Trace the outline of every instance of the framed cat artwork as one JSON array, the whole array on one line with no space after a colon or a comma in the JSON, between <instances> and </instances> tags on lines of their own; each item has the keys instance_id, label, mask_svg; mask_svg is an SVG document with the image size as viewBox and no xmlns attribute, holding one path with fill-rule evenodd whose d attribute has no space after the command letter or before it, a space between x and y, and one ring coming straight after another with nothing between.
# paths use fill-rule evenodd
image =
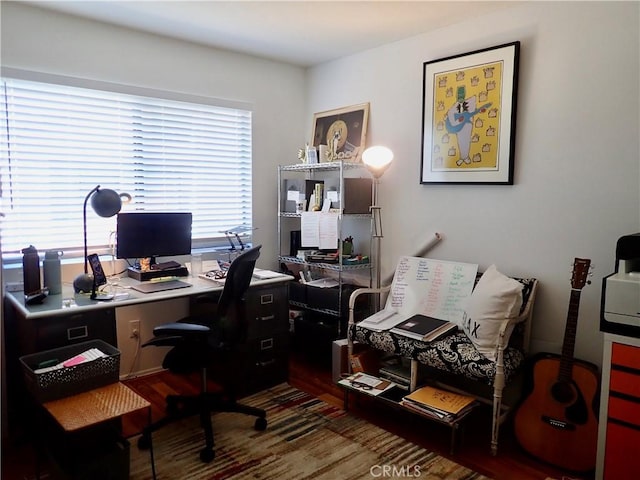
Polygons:
<instances>
[{"instance_id":1,"label":"framed cat artwork","mask_svg":"<svg viewBox=\"0 0 640 480\"><path fill-rule=\"evenodd\" d=\"M518 68L520 41L430 61L423 63L422 158L420 183L485 184L513 185Z\"/></svg>"}]
</instances>

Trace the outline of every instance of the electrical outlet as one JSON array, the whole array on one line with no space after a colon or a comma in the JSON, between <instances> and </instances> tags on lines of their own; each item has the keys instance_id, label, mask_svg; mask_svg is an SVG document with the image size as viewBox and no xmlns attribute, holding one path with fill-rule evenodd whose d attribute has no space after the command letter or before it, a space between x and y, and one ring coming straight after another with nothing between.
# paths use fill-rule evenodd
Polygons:
<instances>
[{"instance_id":1,"label":"electrical outlet","mask_svg":"<svg viewBox=\"0 0 640 480\"><path fill-rule=\"evenodd\" d=\"M140 320L131 320L129 323L129 338L138 338L140 333Z\"/></svg>"}]
</instances>

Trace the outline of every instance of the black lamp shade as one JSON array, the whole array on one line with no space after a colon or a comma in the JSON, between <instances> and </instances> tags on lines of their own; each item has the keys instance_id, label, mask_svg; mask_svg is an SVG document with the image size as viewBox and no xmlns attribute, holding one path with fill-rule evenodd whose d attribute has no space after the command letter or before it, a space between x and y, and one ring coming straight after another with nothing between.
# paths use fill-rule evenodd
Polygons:
<instances>
[{"instance_id":1,"label":"black lamp shade","mask_svg":"<svg viewBox=\"0 0 640 480\"><path fill-rule=\"evenodd\" d=\"M83 209L84 259L84 274L80 274L75 278L73 283L75 292L82 292L86 293L94 290L93 277L88 274L87 253L87 230L86 209L88 201L91 200L91 206L95 213L101 217L108 218L117 214L121 210L123 200L127 201L131 201L131 196L125 193L119 194L113 190L109 189L100 189L99 184L88 193L84 200Z\"/></svg>"},{"instance_id":2,"label":"black lamp shade","mask_svg":"<svg viewBox=\"0 0 640 480\"><path fill-rule=\"evenodd\" d=\"M113 216L119 212L122 206L121 196L113 190L109 189L100 189L95 191L91 197L91 205L96 214L102 217L108 218Z\"/></svg>"}]
</instances>

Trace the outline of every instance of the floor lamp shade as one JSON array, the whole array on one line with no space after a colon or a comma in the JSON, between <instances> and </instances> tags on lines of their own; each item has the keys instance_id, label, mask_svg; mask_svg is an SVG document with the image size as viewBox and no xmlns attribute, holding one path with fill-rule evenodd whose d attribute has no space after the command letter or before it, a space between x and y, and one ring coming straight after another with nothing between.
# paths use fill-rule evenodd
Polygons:
<instances>
[{"instance_id":1,"label":"floor lamp shade","mask_svg":"<svg viewBox=\"0 0 640 480\"><path fill-rule=\"evenodd\" d=\"M392 161L394 156L392 151L388 147L382 146L373 146L366 149L363 153L362 160L366 167L376 179L377 178L381 177Z\"/></svg>"},{"instance_id":2,"label":"floor lamp shade","mask_svg":"<svg viewBox=\"0 0 640 480\"><path fill-rule=\"evenodd\" d=\"M130 201L132 197L128 194L119 194L113 190L109 189L100 189L100 184L88 193L84 200L83 209L84 266L84 273L76 277L73 282L75 293L81 292L88 293L92 291L93 283L93 276L88 274L88 270L87 257L88 253L87 238L87 219L86 214L87 208L87 204L91 199L91 206L95 213L101 217L108 218L117 214L120 210L122 206L123 200Z\"/></svg>"}]
</instances>

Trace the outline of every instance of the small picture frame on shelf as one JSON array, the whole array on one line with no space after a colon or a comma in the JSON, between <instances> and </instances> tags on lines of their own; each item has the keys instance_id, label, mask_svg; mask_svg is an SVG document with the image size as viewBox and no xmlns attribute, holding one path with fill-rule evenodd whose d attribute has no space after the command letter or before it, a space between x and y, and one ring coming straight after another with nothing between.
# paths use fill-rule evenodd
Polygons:
<instances>
[{"instance_id":1,"label":"small picture frame on shelf","mask_svg":"<svg viewBox=\"0 0 640 480\"><path fill-rule=\"evenodd\" d=\"M361 161L361 154L365 147L365 142L368 124L369 108L369 102L338 109L315 113L313 120L312 145L318 149L321 145L326 146L326 154L321 158L321 162L342 160L356 163Z\"/></svg>"}]
</instances>

